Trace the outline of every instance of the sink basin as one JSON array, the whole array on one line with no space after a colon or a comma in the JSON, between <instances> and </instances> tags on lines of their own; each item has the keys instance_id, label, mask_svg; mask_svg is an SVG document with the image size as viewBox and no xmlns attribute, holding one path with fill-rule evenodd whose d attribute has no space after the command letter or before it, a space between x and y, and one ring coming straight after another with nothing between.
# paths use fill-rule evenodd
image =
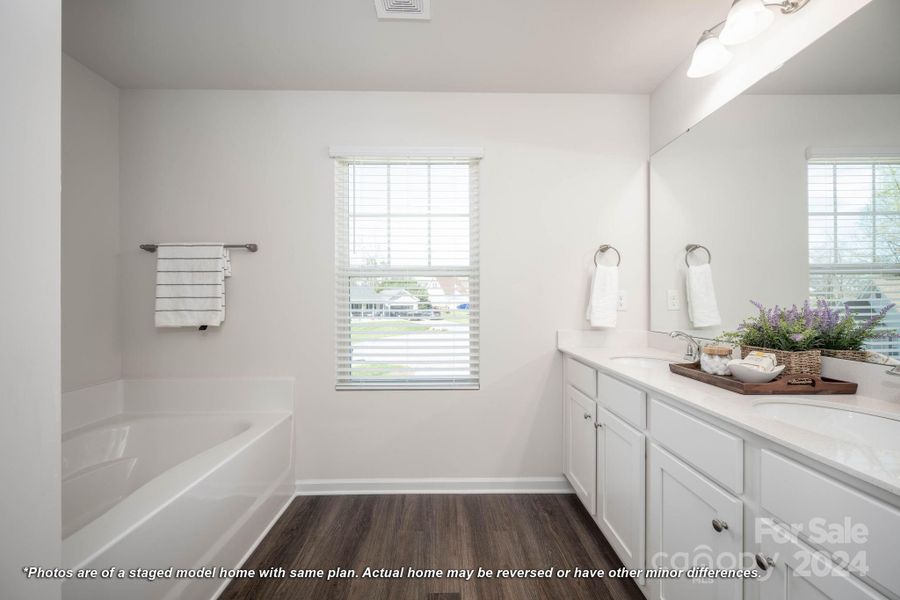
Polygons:
<instances>
[{"instance_id":1,"label":"sink basin","mask_svg":"<svg viewBox=\"0 0 900 600\"><path fill-rule=\"evenodd\" d=\"M754 410L762 416L820 434L845 441L881 449L900 452L900 420L891 418L843 409L817 405L785 402L759 402L754 405Z\"/></svg>"},{"instance_id":2,"label":"sink basin","mask_svg":"<svg viewBox=\"0 0 900 600\"><path fill-rule=\"evenodd\" d=\"M665 358L646 356L617 356L610 359L619 364L649 368L656 367L669 364L674 361Z\"/></svg>"}]
</instances>

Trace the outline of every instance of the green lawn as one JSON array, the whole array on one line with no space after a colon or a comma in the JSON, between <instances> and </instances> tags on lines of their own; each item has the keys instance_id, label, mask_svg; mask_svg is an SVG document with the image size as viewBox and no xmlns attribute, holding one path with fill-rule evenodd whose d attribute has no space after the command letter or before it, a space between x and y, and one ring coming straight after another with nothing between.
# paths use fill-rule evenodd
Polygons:
<instances>
[{"instance_id":1,"label":"green lawn","mask_svg":"<svg viewBox=\"0 0 900 600\"><path fill-rule=\"evenodd\" d=\"M353 342L376 340L404 334L429 331L430 327L426 322L416 322L400 319L391 319L393 320L358 322L353 322L351 328L351 337Z\"/></svg>"}]
</instances>

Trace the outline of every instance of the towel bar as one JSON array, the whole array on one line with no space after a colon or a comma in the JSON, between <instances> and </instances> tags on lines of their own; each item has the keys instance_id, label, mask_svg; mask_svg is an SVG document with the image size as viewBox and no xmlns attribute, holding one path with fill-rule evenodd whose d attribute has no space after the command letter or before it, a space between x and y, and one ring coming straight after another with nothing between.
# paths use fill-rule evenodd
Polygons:
<instances>
[{"instance_id":1,"label":"towel bar","mask_svg":"<svg viewBox=\"0 0 900 600\"><path fill-rule=\"evenodd\" d=\"M706 247L702 245L698 244L688 244L685 248L686 253L684 258L686 266L690 267L690 264L688 260L688 256L693 252L697 250L704 250L707 254L708 258L706 262L711 263L711 254L710 250Z\"/></svg>"},{"instance_id":2,"label":"towel bar","mask_svg":"<svg viewBox=\"0 0 900 600\"><path fill-rule=\"evenodd\" d=\"M604 244L599 247L594 256L594 261L595 265L598 265L599 255L608 251L611 250L615 252L617 256L617 262L616 266L619 266L621 263L621 255L619 251L614 247L608 244Z\"/></svg>"},{"instance_id":3,"label":"towel bar","mask_svg":"<svg viewBox=\"0 0 900 600\"><path fill-rule=\"evenodd\" d=\"M224 248L245 249L251 252L258 252L258 245L255 243L248 243L246 244L225 244ZM140 244L140 249L153 253L158 249L159 244Z\"/></svg>"}]
</instances>

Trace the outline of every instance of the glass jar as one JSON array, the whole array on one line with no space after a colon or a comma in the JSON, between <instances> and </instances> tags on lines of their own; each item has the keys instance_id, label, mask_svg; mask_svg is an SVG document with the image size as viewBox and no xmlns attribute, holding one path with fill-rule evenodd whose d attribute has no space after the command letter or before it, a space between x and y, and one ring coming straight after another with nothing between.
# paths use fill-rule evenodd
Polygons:
<instances>
[{"instance_id":1,"label":"glass jar","mask_svg":"<svg viewBox=\"0 0 900 600\"><path fill-rule=\"evenodd\" d=\"M733 349L727 346L708 345L701 349L700 366L703 372L715 375L729 375L728 363L732 358Z\"/></svg>"}]
</instances>

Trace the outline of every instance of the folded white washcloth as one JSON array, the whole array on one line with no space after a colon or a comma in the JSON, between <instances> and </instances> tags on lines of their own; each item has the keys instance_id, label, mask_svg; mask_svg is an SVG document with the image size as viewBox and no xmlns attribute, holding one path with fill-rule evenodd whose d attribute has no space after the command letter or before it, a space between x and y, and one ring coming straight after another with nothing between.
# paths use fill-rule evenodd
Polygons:
<instances>
[{"instance_id":1,"label":"folded white washcloth","mask_svg":"<svg viewBox=\"0 0 900 600\"><path fill-rule=\"evenodd\" d=\"M160 327L186 327L219 326L225 319L225 278L230 276L230 255L221 243L195 243L191 244L159 244L158 249L155 306L155 326Z\"/></svg>"},{"instance_id":2,"label":"folded white washcloth","mask_svg":"<svg viewBox=\"0 0 900 600\"><path fill-rule=\"evenodd\" d=\"M721 324L721 319L718 308L711 269L709 264L689 266L687 271L686 284L686 294L688 306L689 317L694 328L717 326Z\"/></svg>"},{"instance_id":3,"label":"folded white washcloth","mask_svg":"<svg viewBox=\"0 0 900 600\"><path fill-rule=\"evenodd\" d=\"M605 327L610 328L616 326L619 287L618 282L619 270L617 266L611 266L597 265L594 270L592 280L590 297L586 313L586 317L592 327Z\"/></svg>"}]
</instances>

